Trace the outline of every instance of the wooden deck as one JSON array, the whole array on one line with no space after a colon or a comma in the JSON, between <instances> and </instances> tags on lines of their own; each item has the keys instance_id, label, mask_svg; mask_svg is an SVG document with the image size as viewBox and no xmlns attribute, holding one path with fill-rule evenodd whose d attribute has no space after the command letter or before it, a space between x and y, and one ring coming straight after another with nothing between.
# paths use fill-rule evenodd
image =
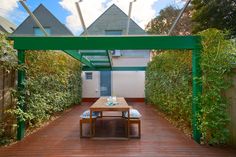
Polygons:
<instances>
[{"instance_id":1,"label":"wooden deck","mask_svg":"<svg viewBox=\"0 0 236 157\"><path fill-rule=\"evenodd\" d=\"M28 136L24 140L5 148L0 148L0 157L19 157L17 156L25 157L29 156L32 157L41 157L45 156L54 157L102 157L177 157L232 157L236 157L236 150L223 148L217 148L202 146L196 143L175 128L159 115L157 111L152 106L146 105L143 103L129 103L135 108L139 109L142 114L142 124L141 128L142 132L141 139L132 139L128 140L123 138L110 138L113 137L122 137L124 134L123 121L114 117L113 121L106 119L103 121L97 121L97 130L96 134L97 138L90 139L88 138L80 138L79 133L79 115L92 103L83 103L83 105L79 105L73 108L71 111L67 112L47 126ZM135 125L132 129L132 133L136 133ZM88 132L88 128L86 126L83 131Z\"/></svg>"}]
</instances>

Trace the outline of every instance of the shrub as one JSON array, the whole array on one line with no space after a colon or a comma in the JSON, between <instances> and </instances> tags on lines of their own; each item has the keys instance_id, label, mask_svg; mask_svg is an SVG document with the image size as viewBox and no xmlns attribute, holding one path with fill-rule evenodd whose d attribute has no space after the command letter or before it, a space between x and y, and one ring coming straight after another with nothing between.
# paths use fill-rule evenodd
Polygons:
<instances>
[{"instance_id":1,"label":"shrub","mask_svg":"<svg viewBox=\"0 0 236 157\"><path fill-rule=\"evenodd\" d=\"M225 95L225 91L229 88L232 82L230 75L233 67L236 62L235 53L235 48L233 44L230 40L226 40L225 38L227 34L224 33L215 29L211 29L201 32L200 34L203 38L203 44L202 62L201 64L203 75L202 79L203 83L203 93L201 99L201 113L199 117L199 127L202 133L202 137L205 143L216 144L223 144L229 142L229 131L228 127L229 123L229 114L228 110L229 106L229 103Z\"/></svg>"},{"instance_id":2,"label":"shrub","mask_svg":"<svg viewBox=\"0 0 236 157\"><path fill-rule=\"evenodd\" d=\"M28 125L26 126L34 127L40 125L47 120L53 115L58 112L60 112L74 104L80 103L81 99L82 89L81 70L81 66L80 62L63 53L59 51L26 51L26 62L23 66L19 66L17 62L17 55L16 51L12 47L11 42L7 41L4 35L0 35L0 59L4 62L0 65L7 70L12 70L22 69L26 70L26 80L24 83L26 89L22 95L24 99L18 99L21 93L19 93L16 89L12 90L17 103L16 104L25 103L25 109L23 110L17 105L15 105L6 112L7 117L0 122L0 145L7 143L11 140L10 139L15 137L15 135L8 136L9 134L7 131L6 127L9 122L9 116L13 119L18 118L22 120L25 120ZM9 123L14 123L17 121L13 120ZM15 124L11 124L12 126L16 126Z\"/></svg>"},{"instance_id":3,"label":"shrub","mask_svg":"<svg viewBox=\"0 0 236 157\"><path fill-rule=\"evenodd\" d=\"M201 99L201 108L198 120L198 124L199 128L202 133L202 139L204 143L215 144L224 144L228 142L229 138L229 132L228 128L229 122L229 117L228 108L229 104L223 92L230 87L231 81L230 76L231 70L236 60L235 55L235 48L230 40L226 40L225 38L227 34L215 29L210 29L200 33L203 39L202 43L203 45L201 65L202 70L203 92ZM189 127L191 130L191 124L192 112L191 108L192 104L192 80L191 57L191 52L167 51L169 52L164 52L154 57L153 61L149 63L146 74L145 90L147 102L154 104L169 117L180 125L180 127Z\"/></svg>"},{"instance_id":4,"label":"shrub","mask_svg":"<svg viewBox=\"0 0 236 157\"><path fill-rule=\"evenodd\" d=\"M36 52L32 51L28 51L26 54L26 64L27 78L25 83L26 89L26 112L29 118L27 118L32 126L37 125L44 121L49 119L54 113L62 111L67 108L73 104L80 103L81 99L81 66L79 61L73 59L65 54L61 52L49 51L40 51Z\"/></svg>"}]
</instances>

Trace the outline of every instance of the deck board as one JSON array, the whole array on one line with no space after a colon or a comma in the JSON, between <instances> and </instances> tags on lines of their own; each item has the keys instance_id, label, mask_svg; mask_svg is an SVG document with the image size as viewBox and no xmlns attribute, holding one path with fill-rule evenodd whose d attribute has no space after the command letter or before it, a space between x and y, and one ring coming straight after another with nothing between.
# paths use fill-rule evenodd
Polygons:
<instances>
[{"instance_id":1,"label":"deck board","mask_svg":"<svg viewBox=\"0 0 236 157\"><path fill-rule=\"evenodd\" d=\"M143 103L130 103L133 107L139 109L142 115L141 122L141 131L142 129L141 139L132 139L128 140L122 137L124 134L124 130L121 119L115 118L111 121L107 118L103 121L97 121L97 127L96 138L91 139L87 138L80 138L79 133L79 124L80 114L89 107L90 103L84 103L81 105L75 106L73 109L65 113L59 118L52 122L47 126L28 136L21 141L5 148L0 148L0 157L28 157L26 156L38 157L46 156L51 157L145 157L143 156L150 157L204 157L236 157L236 150L225 148L217 148L202 146L196 143L191 139L187 137L180 131L174 127L166 120L160 116L153 106L147 105ZM132 133L136 133L137 129L133 126ZM84 127L86 133L89 128Z\"/></svg>"}]
</instances>

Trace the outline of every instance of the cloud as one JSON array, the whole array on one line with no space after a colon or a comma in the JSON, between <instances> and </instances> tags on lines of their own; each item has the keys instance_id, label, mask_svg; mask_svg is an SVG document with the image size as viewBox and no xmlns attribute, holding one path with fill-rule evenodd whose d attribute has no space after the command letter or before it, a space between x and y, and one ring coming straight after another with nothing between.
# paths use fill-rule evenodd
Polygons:
<instances>
[{"instance_id":1,"label":"cloud","mask_svg":"<svg viewBox=\"0 0 236 157\"><path fill-rule=\"evenodd\" d=\"M157 13L155 9L153 8L154 4L159 0L137 0L133 5L131 16L132 20L133 18L135 22L137 22L140 27L145 28L145 27L150 20L155 17ZM127 14L128 14L129 4L130 1L124 0L113 0L109 2L109 6L113 4L113 3L117 5L119 7Z\"/></svg>"},{"instance_id":2,"label":"cloud","mask_svg":"<svg viewBox=\"0 0 236 157\"><path fill-rule=\"evenodd\" d=\"M86 26L90 25L104 10L105 9L103 3L107 1L105 0L84 0L81 4L80 2L80 6ZM78 0L69 0L71 1L65 0L61 0L59 3L62 7L70 13L70 15L66 17L66 25L75 33L76 33L82 30L82 29L78 13L75 6L75 2L78 2Z\"/></svg>"},{"instance_id":3,"label":"cloud","mask_svg":"<svg viewBox=\"0 0 236 157\"><path fill-rule=\"evenodd\" d=\"M189 0L174 0L175 4L179 6L181 6L185 4L187 4L185 3Z\"/></svg>"},{"instance_id":4,"label":"cloud","mask_svg":"<svg viewBox=\"0 0 236 157\"><path fill-rule=\"evenodd\" d=\"M0 16L6 17L17 8L18 8L17 0L1 0L0 5L1 3L0 8Z\"/></svg>"},{"instance_id":5,"label":"cloud","mask_svg":"<svg viewBox=\"0 0 236 157\"><path fill-rule=\"evenodd\" d=\"M86 26L88 27L93 22L109 7L114 3L115 4L120 8L127 14L128 14L129 2L132 0L83 0L83 1L80 5L85 22ZM153 7L155 3L156 2L160 0L137 0L133 5L131 16L142 28L145 28L145 25L153 18L154 18L157 13ZM78 0L61 0L59 3L62 7L70 13L70 15L66 17L66 25L76 34L81 33L82 29L79 17L76 9L75 4Z\"/></svg>"},{"instance_id":6,"label":"cloud","mask_svg":"<svg viewBox=\"0 0 236 157\"><path fill-rule=\"evenodd\" d=\"M21 22L22 22L23 18L25 18L27 14L20 10L19 9L18 0L1 0L0 3L0 16L4 17L18 24Z\"/></svg>"}]
</instances>

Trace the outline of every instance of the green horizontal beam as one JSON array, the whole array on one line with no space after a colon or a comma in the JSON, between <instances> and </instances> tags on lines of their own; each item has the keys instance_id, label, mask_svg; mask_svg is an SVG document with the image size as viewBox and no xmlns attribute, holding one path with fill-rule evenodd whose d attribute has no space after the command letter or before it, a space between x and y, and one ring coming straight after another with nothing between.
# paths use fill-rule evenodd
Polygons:
<instances>
[{"instance_id":1,"label":"green horizontal beam","mask_svg":"<svg viewBox=\"0 0 236 157\"><path fill-rule=\"evenodd\" d=\"M109 68L99 67L91 68L87 67L82 67L84 68L81 70L85 71L146 71L146 67L115 67Z\"/></svg>"},{"instance_id":2,"label":"green horizontal beam","mask_svg":"<svg viewBox=\"0 0 236 157\"><path fill-rule=\"evenodd\" d=\"M80 54L83 56L107 56L107 54L105 51L104 53L102 52L97 53L99 52L81 52Z\"/></svg>"},{"instance_id":3,"label":"green horizontal beam","mask_svg":"<svg viewBox=\"0 0 236 157\"><path fill-rule=\"evenodd\" d=\"M161 49L165 50L182 49L192 49L201 47L201 44L197 41L199 41L200 36L100 36L66 37L23 37L9 36L9 39L14 40L14 48L22 50L112 50L116 49L121 50L138 50Z\"/></svg>"},{"instance_id":4,"label":"green horizontal beam","mask_svg":"<svg viewBox=\"0 0 236 157\"><path fill-rule=\"evenodd\" d=\"M109 60L90 60L91 63L109 63Z\"/></svg>"},{"instance_id":5,"label":"green horizontal beam","mask_svg":"<svg viewBox=\"0 0 236 157\"><path fill-rule=\"evenodd\" d=\"M105 66L106 67L111 67L110 64L111 63L95 63L97 64L94 63L92 64L96 67L100 67L98 66L103 67Z\"/></svg>"},{"instance_id":6,"label":"green horizontal beam","mask_svg":"<svg viewBox=\"0 0 236 157\"><path fill-rule=\"evenodd\" d=\"M95 68L111 68L110 64L106 64L108 65L97 65L93 67Z\"/></svg>"},{"instance_id":7,"label":"green horizontal beam","mask_svg":"<svg viewBox=\"0 0 236 157\"><path fill-rule=\"evenodd\" d=\"M83 53L105 53L107 51L105 50L81 50L78 52Z\"/></svg>"},{"instance_id":8,"label":"green horizontal beam","mask_svg":"<svg viewBox=\"0 0 236 157\"><path fill-rule=\"evenodd\" d=\"M77 52L79 51L71 50L64 50L65 53L76 59L80 61L84 64L89 67L93 67L93 65L90 61L85 58L79 53Z\"/></svg>"}]
</instances>

